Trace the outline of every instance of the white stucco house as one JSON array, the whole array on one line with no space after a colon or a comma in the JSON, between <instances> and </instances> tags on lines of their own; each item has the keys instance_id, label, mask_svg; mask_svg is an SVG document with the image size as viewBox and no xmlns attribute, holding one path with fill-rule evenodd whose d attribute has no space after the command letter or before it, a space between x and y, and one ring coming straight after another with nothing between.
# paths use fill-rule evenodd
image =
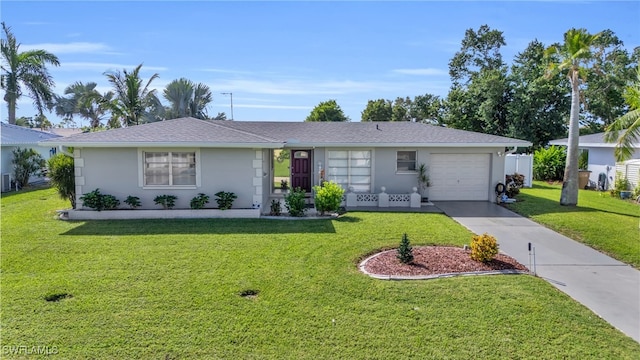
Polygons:
<instances>
[{"instance_id":1,"label":"white stucco house","mask_svg":"<svg viewBox=\"0 0 640 360\"><path fill-rule=\"evenodd\" d=\"M609 143L604 140L604 133L595 133L597 134L584 135L579 137L579 149L588 152L588 170L591 171L590 180L597 184L601 173L607 178L606 188L610 187L615 181L616 169L616 161L614 153L616 143ZM568 138L549 141L549 145L553 145L568 146ZM635 152L631 159L640 159L640 144L635 144Z\"/></svg>"},{"instance_id":2,"label":"white stucco house","mask_svg":"<svg viewBox=\"0 0 640 360\"><path fill-rule=\"evenodd\" d=\"M189 209L189 200L199 193L209 194L213 200L206 206L214 208L213 194L220 191L233 192L238 196L232 208L261 208L263 213L268 212L271 200L282 198L282 184L303 189L308 193L323 180L335 181L348 190L360 194L378 194L384 185L388 194L409 194L417 184L417 168L421 163L428 166L431 186L428 190L429 199L435 201L458 200L495 201L494 189L497 183L504 182L504 153L511 148L531 146L529 142L515 139L410 122L255 122L198 120L191 117L41 141L42 146L74 149L78 207L83 206L79 198L84 194L99 188L102 193L114 195L121 201L130 195L140 197L144 209L158 209L152 199L164 194L177 196L176 208Z\"/></svg>"},{"instance_id":3,"label":"white stucco house","mask_svg":"<svg viewBox=\"0 0 640 360\"><path fill-rule=\"evenodd\" d=\"M40 141L48 139L58 138L61 136L48 132L4 123L0 123L0 136L1 154L0 173L2 176L2 192L8 191L10 187L13 176L13 166L11 162L13 158L13 151L17 148L32 148L37 152L46 160L56 153L57 149L56 145L38 145ZM37 176L33 176L29 182L39 180Z\"/></svg>"}]
</instances>

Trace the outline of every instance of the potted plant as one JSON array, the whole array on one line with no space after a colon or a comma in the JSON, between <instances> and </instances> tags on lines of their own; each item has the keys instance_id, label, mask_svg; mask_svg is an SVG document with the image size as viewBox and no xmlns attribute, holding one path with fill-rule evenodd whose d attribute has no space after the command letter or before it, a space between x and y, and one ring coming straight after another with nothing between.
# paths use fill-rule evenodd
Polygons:
<instances>
[{"instance_id":1,"label":"potted plant","mask_svg":"<svg viewBox=\"0 0 640 360\"><path fill-rule=\"evenodd\" d=\"M430 187L430 179L428 173L428 167L423 163L418 166L417 171L417 175L418 187L420 194L422 198L422 202L428 202L428 187Z\"/></svg>"}]
</instances>

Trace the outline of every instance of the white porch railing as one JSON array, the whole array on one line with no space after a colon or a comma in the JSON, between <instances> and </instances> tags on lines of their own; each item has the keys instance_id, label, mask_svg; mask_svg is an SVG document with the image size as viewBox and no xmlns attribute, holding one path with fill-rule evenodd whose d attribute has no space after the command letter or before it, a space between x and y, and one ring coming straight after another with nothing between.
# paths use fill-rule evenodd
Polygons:
<instances>
[{"instance_id":1,"label":"white porch railing","mask_svg":"<svg viewBox=\"0 0 640 360\"><path fill-rule=\"evenodd\" d=\"M378 207L382 208L391 207L402 207L421 208L421 196L418 194L416 186L412 190L413 192L409 194L390 194L386 193L386 188L383 186L380 193L376 194L370 193L355 193L351 187L345 195L345 203L346 207Z\"/></svg>"}]
</instances>

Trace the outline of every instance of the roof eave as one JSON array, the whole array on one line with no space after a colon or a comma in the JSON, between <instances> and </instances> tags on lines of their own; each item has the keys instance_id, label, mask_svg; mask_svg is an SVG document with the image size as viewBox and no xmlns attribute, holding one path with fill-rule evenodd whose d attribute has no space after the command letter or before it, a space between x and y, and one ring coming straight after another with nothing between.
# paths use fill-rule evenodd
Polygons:
<instances>
[{"instance_id":1,"label":"roof eave","mask_svg":"<svg viewBox=\"0 0 640 360\"><path fill-rule=\"evenodd\" d=\"M200 142L75 142L55 141L39 142L38 145L49 146L62 146L82 148L274 148L274 149L283 147L283 143L260 143L256 142L236 143Z\"/></svg>"},{"instance_id":2,"label":"roof eave","mask_svg":"<svg viewBox=\"0 0 640 360\"><path fill-rule=\"evenodd\" d=\"M368 143L339 143L317 142L297 142L295 143L284 143L284 148L293 148L308 147L312 148L319 147L365 147L369 148L376 147L388 147L392 148L403 147L428 147L432 148L439 147L446 147L451 148L455 147L470 148L487 148L510 147L529 147L533 144L529 142L509 143L508 142L502 143L400 143L382 143L378 142Z\"/></svg>"}]
</instances>

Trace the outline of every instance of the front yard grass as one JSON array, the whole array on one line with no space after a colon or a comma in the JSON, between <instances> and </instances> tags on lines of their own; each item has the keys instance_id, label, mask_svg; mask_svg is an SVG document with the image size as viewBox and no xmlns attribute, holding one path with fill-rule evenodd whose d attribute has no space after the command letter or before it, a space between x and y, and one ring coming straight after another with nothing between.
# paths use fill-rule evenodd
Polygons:
<instances>
[{"instance_id":1,"label":"front yard grass","mask_svg":"<svg viewBox=\"0 0 640 360\"><path fill-rule=\"evenodd\" d=\"M2 196L1 317L3 358L35 358L29 354L9 355L10 346L54 346L59 358L251 359L288 359L511 358L524 359L557 358L636 359L640 353L640 345L543 280L532 276L461 277L426 281L383 281L370 278L356 271L357 259L377 249L397 246L406 231L413 245L428 244L468 244L471 233L444 215L400 213L350 213L338 220L281 221L259 220L187 220L66 222L54 219L56 209L67 206L51 189ZM256 298L240 297L243 290L259 290ZM71 294L57 301L45 301L45 296Z\"/></svg>"},{"instance_id":2,"label":"front yard grass","mask_svg":"<svg viewBox=\"0 0 640 360\"><path fill-rule=\"evenodd\" d=\"M624 201L610 196L608 192L600 192L588 190L579 190L578 206L574 207L561 206L559 202L561 189L561 185L550 185L544 182L534 182L532 188L523 188L517 198L521 201L507 205L510 209L570 238L588 245L619 260L640 269L640 206L630 201Z\"/></svg>"}]
</instances>

